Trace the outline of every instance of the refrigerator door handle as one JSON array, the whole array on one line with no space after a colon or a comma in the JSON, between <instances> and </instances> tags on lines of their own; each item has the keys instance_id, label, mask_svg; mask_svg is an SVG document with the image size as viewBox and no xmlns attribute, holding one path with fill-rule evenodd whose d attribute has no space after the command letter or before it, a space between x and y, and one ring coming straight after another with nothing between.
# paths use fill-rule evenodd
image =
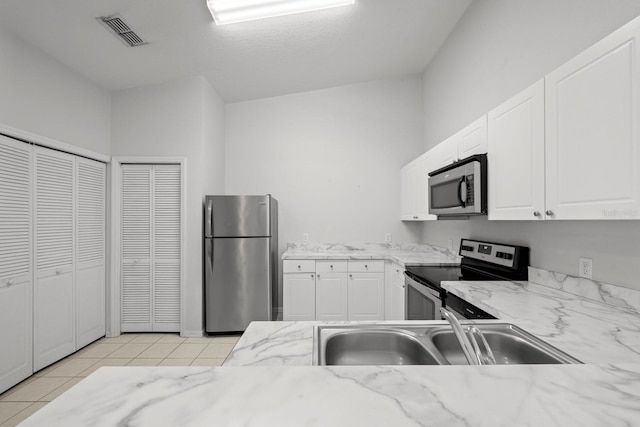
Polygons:
<instances>
[{"instance_id":1,"label":"refrigerator door handle","mask_svg":"<svg viewBox=\"0 0 640 427\"><path fill-rule=\"evenodd\" d=\"M205 236L208 237L212 237L213 235L213 222L212 211L213 207L212 204L213 202L210 198L207 202L206 212L205 223Z\"/></svg>"}]
</instances>

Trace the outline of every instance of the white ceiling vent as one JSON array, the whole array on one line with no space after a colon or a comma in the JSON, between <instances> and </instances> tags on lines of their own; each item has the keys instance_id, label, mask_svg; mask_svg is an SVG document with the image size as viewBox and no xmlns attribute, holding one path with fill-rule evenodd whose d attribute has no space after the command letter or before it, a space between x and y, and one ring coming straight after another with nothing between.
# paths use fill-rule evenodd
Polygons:
<instances>
[{"instance_id":1,"label":"white ceiling vent","mask_svg":"<svg viewBox=\"0 0 640 427\"><path fill-rule=\"evenodd\" d=\"M141 39L124 21L118 14L114 15L106 16L96 18L119 37L123 41L128 45L132 47L139 46L147 44L147 42Z\"/></svg>"}]
</instances>

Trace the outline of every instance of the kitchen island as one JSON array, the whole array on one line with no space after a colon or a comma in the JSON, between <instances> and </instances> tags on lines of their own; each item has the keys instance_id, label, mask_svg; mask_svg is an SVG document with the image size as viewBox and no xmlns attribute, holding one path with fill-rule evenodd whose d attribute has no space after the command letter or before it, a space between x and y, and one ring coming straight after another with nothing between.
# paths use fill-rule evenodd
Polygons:
<instances>
[{"instance_id":1,"label":"kitchen island","mask_svg":"<svg viewBox=\"0 0 640 427\"><path fill-rule=\"evenodd\" d=\"M105 426L213 426L371 426L640 426L640 316L633 310L623 309L528 282L452 282L447 284L451 290L530 332L582 361L583 365L451 366L313 366L313 326L320 322L255 322L251 324L222 367L133 367L101 368L24 422L24 426L80 425Z\"/></svg>"}]
</instances>

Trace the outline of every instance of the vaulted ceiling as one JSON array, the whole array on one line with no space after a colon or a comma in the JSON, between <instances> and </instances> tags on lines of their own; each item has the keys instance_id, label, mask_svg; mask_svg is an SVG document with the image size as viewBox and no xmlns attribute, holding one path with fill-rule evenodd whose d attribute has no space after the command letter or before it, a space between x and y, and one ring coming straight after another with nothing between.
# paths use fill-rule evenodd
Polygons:
<instances>
[{"instance_id":1,"label":"vaulted ceiling","mask_svg":"<svg viewBox=\"0 0 640 427\"><path fill-rule=\"evenodd\" d=\"M167 81L187 76L203 75L227 102L255 99L354 83L421 73L469 5L472 0L357 0L353 6L216 27L203 0L1 0L0 5L0 25L107 89L116 90ZM96 18L117 13L148 45L130 48L106 29Z\"/></svg>"}]
</instances>

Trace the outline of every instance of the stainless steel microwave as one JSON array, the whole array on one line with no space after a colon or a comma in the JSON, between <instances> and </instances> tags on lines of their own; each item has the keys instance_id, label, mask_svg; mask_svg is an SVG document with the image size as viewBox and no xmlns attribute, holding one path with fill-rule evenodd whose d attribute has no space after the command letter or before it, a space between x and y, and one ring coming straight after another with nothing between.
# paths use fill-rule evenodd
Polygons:
<instances>
[{"instance_id":1,"label":"stainless steel microwave","mask_svg":"<svg viewBox=\"0 0 640 427\"><path fill-rule=\"evenodd\" d=\"M429 189L429 213L440 217L455 216L483 215L487 213L487 154L482 154L469 157L442 168L429 173L428 185Z\"/></svg>"}]
</instances>

